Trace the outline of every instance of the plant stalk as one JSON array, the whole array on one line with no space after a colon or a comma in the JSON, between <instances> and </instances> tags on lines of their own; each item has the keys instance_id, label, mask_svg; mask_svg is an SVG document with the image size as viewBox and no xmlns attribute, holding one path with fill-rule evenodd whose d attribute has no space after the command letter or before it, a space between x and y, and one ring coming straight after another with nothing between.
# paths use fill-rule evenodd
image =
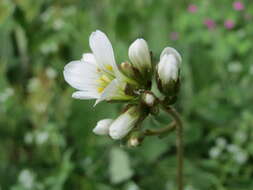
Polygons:
<instances>
[{"instance_id":1,"label":"plant stalk","mask_svg":"<svg viewBox=\"0 0 253 190\"><path fill-rule=\"evenodd\" d=\"M178 112L172 107L171 106L167 107L166 106L162 104L164 110L170 115L171 115L176 123L176 139L177 157L177 161L178 165L177 170L177 180L178 190L183 190L183 151L184 153L183 146L183 128L182 121Z\"/></svg>"}]
</instances>

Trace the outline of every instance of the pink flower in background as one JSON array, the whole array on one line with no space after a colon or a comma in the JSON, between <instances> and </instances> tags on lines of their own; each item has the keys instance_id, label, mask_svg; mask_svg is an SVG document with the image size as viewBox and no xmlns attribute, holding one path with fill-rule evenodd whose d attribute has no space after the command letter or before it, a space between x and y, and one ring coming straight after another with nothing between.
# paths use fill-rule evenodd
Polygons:
<instances>
[{"instance_id":1,"label":"pink flower in background","mask_svg":"<svg viewBox=\"0 0 253 190\"><path fill-rule=\"evenodd\" d=\"M209 30L210 28L210 30L215 28L216 26L216 24L214 20L210 19L206 19L204 20L204 24Z\"/></svg>"},{"instance_id":2,"label":"pink flower in background","mask_svg":"<svg viewBox=\"0 0 253 190\"><path fill-rule=\"evenodd\" d=\"M194 13L198 11L198 7L194 4L191 4L189 5L187 10L189 11L187 12Z\"/></svg>"},{"instance_id":3,"label":"pink flower in background","mask_svg":"<svg viewBox=\"0 0 253 190\"><path fill-rule=\"evenodd\" d=\"M233 6L234 10L239 11L243 10L245 8L243 2L239 1L235 1L233 4Z\"/></svg>"},{"instance_id":4,"label":"pink flower in background","mask_svg":"<svg viewBox=\"0 0 253 190\"><path fill-rule=\"evenodd\" d=\"M171 32L170 35L170 39L174 41L178 40L179 39L179 35L178 32Z\"/></svg>"},{"instance_id":5,"label":"pink flower in background","mask_svg":"<svg viewBox=\"0 0 253 190\"><path fill-rule=\"evenodd\" d=\"M235 25L234 21L230 19L226 19L228 20L225 20L224 25L227 29L233 29Z\"/></svg>"}]
</instances>

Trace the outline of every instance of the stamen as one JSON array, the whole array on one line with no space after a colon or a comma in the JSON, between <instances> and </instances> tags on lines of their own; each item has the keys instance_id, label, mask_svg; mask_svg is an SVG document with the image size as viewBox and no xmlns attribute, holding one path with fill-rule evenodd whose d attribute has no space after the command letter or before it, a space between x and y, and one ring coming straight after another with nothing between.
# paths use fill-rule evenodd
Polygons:
<instances>
[{"instance_id":1,"label":"stamen","mask_svg":"<svg viewBox=\"0 0 253 190\"><path fill-rule=\"evenodd\" d=\"M107 64L105 67L107 70L112 71L113 71L113 69L111 65Z\"/></svg>"},{"instance_id":2,"label":"stamen","mask_svg":"<svg viewBox=\"0 0 253 190\"><path fill-rule=\"evenodd\" d=\"M101 81L102 79L103 81L108 83L112 81L105 75L102 75L101 77Z\"/></svg>"},{"instance_id":3,"label":"stamen","mask_svg":"<svg viewBox=\"0 0 253 190\"><path fill-rule=\"evenodd\" d=\"M102 93L104 89L104 87L98 87L97 89L98 93Z\"/></svg>"},{"instance_id":4,"label":"stamen","mask_svg":"<svg viewBox=\"0 0 253 190\"><path fill-rule=\"evenodd\" d=\"M103 75L97 80L95 81L98 82L100 86L107 86L109 82L110 84L111 80L111 79L105 75Z\"/></svg>"}]
</instances>

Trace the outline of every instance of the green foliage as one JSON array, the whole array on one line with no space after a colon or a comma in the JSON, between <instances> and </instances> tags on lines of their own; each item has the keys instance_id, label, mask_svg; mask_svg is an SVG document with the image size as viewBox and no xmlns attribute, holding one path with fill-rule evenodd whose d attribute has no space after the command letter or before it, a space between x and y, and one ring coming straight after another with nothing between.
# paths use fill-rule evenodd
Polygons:
<instances>
[{"instance_id":1,"label":"green foliage","mask_svg":"<svg viewBox=\"0 0 253 190\"><path fill-rule=\"evenodd\" d=\"M96 29L104 31L111 39L118 63L127 60L128 45L139 36L145 38L156 56L166 46L173 46L183 55L182 74L182 87L179 100L176 106L183 117L185 126L185 190L207 190L211 189L226 190L253 190L253 171L252 158L253 154L252 129L253 122L252 95L253 71L252 20L253 3L248 0L244 0L245 10L235 11L231 0L212 0L194 1L198 7L197 12L191 13L186 10L190 2L182 0L176 2L171 0L92 0L0 0L0 153L0 189L23 190L52 190L69 189L102 190L175 189L176 168L175 149L175 138L173 134L162 139L150 138L144 141L142 146L134 149L120 148L120 143L107 138L94 136L92 129L98 120L105 118L115 118L120 108L117 104L100 104L94 108L92 101L79 101L71 98L72 89L65 82L62 75L63 67L71 60L80 59L82 53L90 51L88 43L89 34ZM169 121L163 113L158 121L150 120L144 123L146 127L159 127ZM213 19L217 26L213 29L209 29L203 24L206 19ZM225 19L232 19L236 25L231 29L224 27Z\"/></svg>"}]
</instances>

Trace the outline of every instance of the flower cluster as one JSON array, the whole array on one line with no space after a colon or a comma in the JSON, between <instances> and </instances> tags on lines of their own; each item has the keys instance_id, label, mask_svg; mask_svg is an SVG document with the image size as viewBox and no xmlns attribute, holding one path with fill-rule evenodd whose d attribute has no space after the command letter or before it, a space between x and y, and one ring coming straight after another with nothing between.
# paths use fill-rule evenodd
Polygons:
<instances>
[{"instance_id":1,"label":"flower cluster","mask_svg":"<svg viewBox=\"0 0 253 190\"><path fill-rule=\"evenodd\" d=\"M116 63L112 46L106 35L102 32L97 30L90 35L89 43L92 53L83 53L81 60L72 61L65 66L63 74L67 83L78 90L72 94L72 98L81 99L96 99L95 105L101 101L114 102L123 102L127 104L122 114L115 119L104 119L98 122L93 132L98 135L108 135L113 139L122 139L130 136L140 129L141 122L149 115L156 112L158 102L164 102L169 105L175 102L179 88L180 65L182 61L181 55L173 48L167 47L163 50L160 56L160 60L157 65L153 61L151 53L147 43L144 39L137 39L130 45L128 53L129 57L129 61L123 61L120 65ZM151 87L155 84L163 95L162 98L157 98L151 90ZM132 144L137 145L136 141L131 140Z\"/></svg>"}]
</instances>

